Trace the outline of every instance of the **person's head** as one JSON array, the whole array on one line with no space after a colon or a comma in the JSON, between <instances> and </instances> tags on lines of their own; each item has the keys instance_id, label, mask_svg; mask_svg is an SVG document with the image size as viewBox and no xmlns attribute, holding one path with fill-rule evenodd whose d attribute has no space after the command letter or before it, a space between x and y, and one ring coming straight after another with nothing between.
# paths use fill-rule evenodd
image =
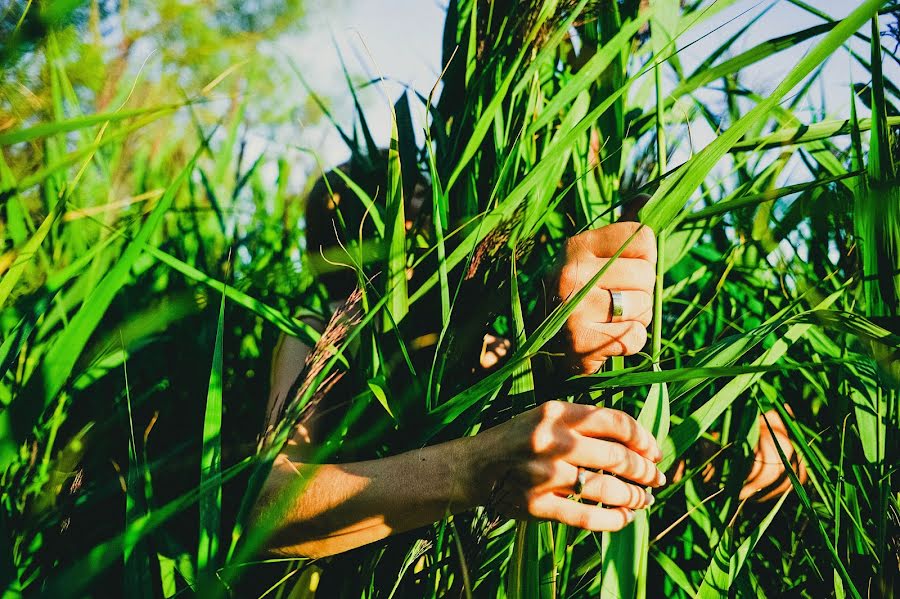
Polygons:
<instances>
[{"instance_id":1,"label":"person's head","mask_svg":"<svg viewBox=\"0 0 900 599\"><path fill-rule=\"evenodd\" d=\"M372 161L352 160L321 176L313 185L307 197L305 206L306 250L318 278L326 288L331 299L340 299L349 295L359 282L354 269L344 266L353 262L344 250L354 244L363 243L362 255L376 259L381 255L381 248L370 242L374 239L376 230L371 215L367 215L365 205L345 180L350 180L371 198L376 206L383 209L387 176L387 154L383 151ZM407 228L410 229L418 218L430 188L426 180L417 173L411 178L413 190L404 194L404 206ZM353 251L353 260L359 259L359 251Z\"/></svg>"}]
</instances>

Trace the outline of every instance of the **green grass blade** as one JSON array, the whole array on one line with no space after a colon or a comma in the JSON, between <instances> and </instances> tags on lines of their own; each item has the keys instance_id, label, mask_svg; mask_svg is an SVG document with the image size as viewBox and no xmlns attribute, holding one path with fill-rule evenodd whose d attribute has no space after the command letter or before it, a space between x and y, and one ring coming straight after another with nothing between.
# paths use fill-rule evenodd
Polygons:
<instances>
[{"instance_id":1,"label":"green grass blade","mask_svg":"<svg viewBox=\"0 0 900 599\"><path fill-rule=\"evenodd\" d=\"M784 494L776 503L767 515L745 540L735 549L731 548L734 532L732 526L727 529L716 549L712 560L697 594L698 599L714 599L729 595L728 589L731 589L748 556L765 533L787 498L789 494Z\"/></svg>"},{"instance_id":2,"label":"green grass blade","mask_svg":"<svg viewBox=\"0 0 900 599\"><path fill-rule=\"evenodd\" d=\"M128 411L129 429L128 463L126 493L125 518L125 530L129 529L148 512L146 504L143 484L148 466L140 462L136 446L130 389L127 374L127 363L122 361L125 383L126 402ZM148 544L143 540L124 548L123 556L125 573L123 591L127 594L141 599L153 597L150 563L150 553Z\"/></svg>"},{"instance_id":3,"label":"green grass blade","mask_svg":"<svg viewBox=\"0 0 900 599\"><path fill-rule=\"evenodd\" d=\"M159 225L172 204L178 191L192 171L201 150L198 150L186 166L167 189L143 224L131 243L127 245L118 261L104 277L91 294L88 300L71 321L68 328L58 336L53 346L48 352L43 364L42 371L44 382L44 405L48 404L60 391L69 377L77 359L114 298L130 277L131 268L142 252L151 235Z\"/></svg>"},{"instance_id":4,"label":"green grass blade","mask_svg":"<svg viewBox=\"0 0 900 599\"><path fill-rule=\"evenodd\" d=\"M294 318L290 318L268 305L206 274L166 252L148 244L144 244L144 250L155 258L188 278L203 284L214 290L225 294L228 299L256 314L286 334L296 337L311 347L315 345L321 335L315 329L301 320Z\"/></svg>"},{"instance_id":5,"label":"green grass blade","mask_svg":"<svg viewBox=\"0 0 900 599\"><path fill-rule=\"evenodd\" d=\"M200 524L197 563L198 572L208 575L218 562L221 530L222 489L221 484L221 461L222 393L223 349L225 294L223 292L219 309L214 350L210 373L202 436L202 448L200 468L200 485L210 489L199 499L199 520Z\"/></svg>"},{"instance_id":6,"label":"green grass blade","mask_svg":"<svg viewBox=\"0 0 900 599\"><path fill-rule=\"evenodd\" d=\"M841 119L839 120L831 120L791 127L782 127L775 131L762 137L743 140L734 144L729 151L734 152L756 151L775 148L790 145L799 145L827 139L837 136L852 134L853 126L852 119ZM867 131L871 129L873 124L872 119L859 119L858 126L859 131ZM895 127L900 125L900 117L887 117L886 125Z\"/></svg>"},{"instance_id":7,"label":"green grass blade","mask_svg":"<svg viewBox=\"0 0 900 599\"><path fill-rule=\"evenodd\" d=\"M386 212L388 228L387 233L389 244L386 268L387 274L385 281L385 295L390 298L384 320L384 330L391 330L396 322L402 320L409 310L410 301L407 284L406 221L398 136L398 126L396 116L392 111L392 124L390 145L388 156ZM406 193L413 193L410 189Z\"/></svg>"},{"instance_id":8,"label":"green grass blade","mask_svg":"<svg viewBox=\"0 0 900 599\"><path fill-rule=\"evenodd\" d=\"M677 217L693 193L719 161L740 138L761 119L767 118L771 110L818 65L835 51L881 7L880 0L866 0L845 19L835 26L788 74L775 90L688 162L687 166L678 175L665 179L641 212L643 222L658 232L677 223Z\"/></svg>"}]
</instances>

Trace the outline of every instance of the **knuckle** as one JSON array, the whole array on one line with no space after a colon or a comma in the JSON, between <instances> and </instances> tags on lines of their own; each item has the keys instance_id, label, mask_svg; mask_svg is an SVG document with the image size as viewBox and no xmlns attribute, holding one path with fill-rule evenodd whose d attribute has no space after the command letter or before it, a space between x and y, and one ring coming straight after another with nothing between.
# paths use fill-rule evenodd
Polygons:
<instances>
[{"instance_id":1,"label":"knuckle","mask_svg":"<svg viewBox=\"0 0 900 599\"><path fill-rule=\"evenodd\" d=\"M639 230L636 239L642 244L646 244L655 248L656 242L656 235L653 229L647 225L643 225ZM653 255L655 261L655 251Z\"/></svg>"},{"instance_id":2,"label":"knuckle","mask_svg":"<svg viewBox=\"0 0 900 599\"><path fill-rule=\"evenodd\" d=\"M532 493L530 493L525 496L523 503L525 509L528 514L534 517L541 517L543 516L541 508L540 495Z\"/></svg>"},{"instance_id":3,"label":"knuckle","mask_svg":"<svg viewBox=\"0 0 900 599\"><path fill-rule=\"evenodd\" d=\"M620 418L619 425L620 429L627 432L627 438L629 442L635 442L642 441L642 436L643 428L636 419L621 411L619 418Z\"/></svg>"},{"instance_id":4,"label":"knuckle","mask_svg":"<svg viewBox=\"0 0 900 599\"><path fill-rule=\"evenodd\" d=\"M630 245L636 251L644 255L645 259L651 264L655 263L657 258L656 243L656 235L652 228L636 222L628 222L627 235L634 235Z\"/></svg>"},{"instance_id":5,"label":"knuckle","mask_svg":"<svg viewBox=\"0 0 900 599\"><path fill-rule=\"evenodd\" d=\"M530 437L528 447L532 455L539 456L547 453L552 450L554 442L553 433L551 427L540 425L534 429Z\"/></svg>"},{"instance_id":6,"label":"knuckle","mask_svg":"<svg viewBox=\"0 0 900 599\"><path fill-rule=\"evenodd\" d=\"M589 509L578 516L578 526L583 529L587 530L596 531L602 530L603 526L603 522L602 513L595 509Z\"/></svg>"},{"instance_id":7,"label":"knuckle","mask_svg":"<svg viewBox=\"0 0 900 599\"><path fill-rule=\"evenodd\" d=\"M548 462L545 466L545 474L546 478L545 482L550 481L561 481L564 477L565 471L566 473L565 463L560 460L555 460Z\"/></svg>"},{"instance_id":8,"label":"knuckle","mask_svg":"<svg viewBox=\"0 0 900 599\"><path fill-rule=\"evenodd\" d=\"M579 355L592 353L596 348L596 336L591 326L580 316L573 314L567 321L565 327L565 338L572 352Z\"/></svg>"},{"instance_id":9,"label":"knuckle","mask_svg":"<svg viewBox=\"0 0 900 599\"><path fill-rule=\"evenodd\" d=\"M645 327L649 325L652 320L653 312L653 297L650 293L644 292L637 292L638 301L637 301L639 313L637 315L635 319Z\"/></svg>"},{"instance_id":10,"label":"knuckle","mask_svg":"<svg viewBox=\"0 0 900 599\"><path fill-rule=\"evenodd\" d=\"M636 353L643 348L647 341L647 330L645 326L634 321L624 334L621 340L624 355L631 355Z\"/></svg>"},{"instance_id":11,"label":"knuckle","mask_svg":"<svg viewBox=\"0 0 900 599\"><path fill-rule=\"evenodd\" d=\"M641 282L641 290L648 294L654 290L656 279L656 275L655 260L652 261L636 260L633 265L637 271L638 277Z\"/></svg>"},{"instance_id":12,"label":"knuckle","mask_svg":"<svg viewBox=\"0 0 900 599\"><path fill-rule=\"evenodd\" d=\"M577 262L567 262L561 269L559 275L557 292L560 297L564 299L568 296L580 289L579 274L580 269Z\"/></svg>"},{"instance_id":13,"label":"knuckle","mask_svg":"<svg viewBox=\"0 0 900 599\"><path fill-rule=\"evenodd\" d=\"M634 221L619 221L605 226L599 229L601 231L605 230L611 233L613 231L617 231L619 235L629 236L641 227L641 223Z\"/></svg>"},{"instance_id":14,"label":"knuckle","mask_svg":"<svg viewBox=\"0 0 900 599\"><path fill-rule=\"evenodd\" d=\"M620 430L626 428L630 429L633 419L625 413L619 410L611 409L608 410L611 423L613 427Z\"/></svg>"},{"instance_id":15,"label":"knuckle","mask_svg":"<svg viewBox=\"0 0 900 599\"><path fill-rule=\"evenodd\" d=\"M578 366L582 373L590 374L595 373L603 367L607 358L604 356L595 356L591 357L585 357L580 360Z\"/></svg>"},{"instance_id":16,"label":"knuckle","mask_svg":"<svg viewBox=\"0 0 900 599\"><path fill-rule=\"evenodd\" d=\"M541 417L541 421L554 421L562 417L566 409L564 402L557 400L550 400L540 405L538 409Z\"/></svg>"},{"instance_id":17,"label":"knuckle","mask_svg":"<svg viewBox=\"0 0 900 599\"><path fill-rule=\"evenodd\" d=\"M603 502L608 490L609 481L607 475L600 475L594 478L594 493L599 501Z\"/></svg>"},{"instance_id":18,"label":"knuckle","mask_svg":"<svg viewBox=\"0 0 900 599\"><path fill-rule=\"evenodd\" d=\"M587 232L583 232L567 238L564 244L564 249L566 256L572 256L580 254L584 252L586 247L589 236Z\"/></svg>"},{"instance_id":19,"label":"knuckle","mask_svg":"<svg viewBox=\"0 0 900 599\"><path fill-rule=\"evenodd\" d=\"M606 448L606 453L607 461L612 468L623 464L626 458L625 448L618 443L610 442Z\"/></svg>"}]
</instances>

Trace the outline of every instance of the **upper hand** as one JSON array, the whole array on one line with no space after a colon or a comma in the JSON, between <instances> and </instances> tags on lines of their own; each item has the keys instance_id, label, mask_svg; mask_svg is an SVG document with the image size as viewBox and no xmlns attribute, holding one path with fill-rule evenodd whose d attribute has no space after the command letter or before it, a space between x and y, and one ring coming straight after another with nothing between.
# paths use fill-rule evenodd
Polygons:
<instances>
[{"instance_id":1,"label":"upper hand","mask_svg":"<svg viewBox=\"0 0 900 599\"><path fill-rule=\"evenodd\" d=\"M636 222L618 222L598 229L586 231L567 240L560 265L550 283L553 305L567 300L585 286L622 246L628 243L624 250L612 263L570 315L559 335L567 371L573 374L586 374L596 372L610 356L634 354L642 349L647 339L647 326L650 322L653 310L653 290L655 282L657 253L655 235L651 229ZM623 315L613 316L612 291L621 292Z\"/></svg>"}]
</instances>

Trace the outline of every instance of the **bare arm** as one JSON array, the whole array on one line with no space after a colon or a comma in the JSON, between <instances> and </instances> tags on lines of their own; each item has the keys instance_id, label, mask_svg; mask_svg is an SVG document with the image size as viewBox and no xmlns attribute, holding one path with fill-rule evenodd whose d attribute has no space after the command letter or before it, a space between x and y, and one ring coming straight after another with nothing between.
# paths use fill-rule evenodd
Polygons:
<instances>
[{"instance_id":1,"label":"bare arm","mask_svg":"<svg viewBox=\"0 0 900 599\"><path fill-rule=\"evenodd\" d=\"M654 500L644 487L664 484L665 478L655 465L663 457L653 437L631 417L617 410L560 402L548 402L488 431L472 436L382 459L338 465L307 465L280 454L267 481L253 517L256 523L272 532L267 547L271 553L284 556L322 557L344 551L439 520L447 515L488 503L509 517L548 519L595 531L621 529L633 520L633 510L648 506ZM581 471L585 472L581 503L571 498Z\"/></svg>"},{"instance_id":2,"label":"bare arm","mask_svg":"<svg viewBox=\"0 0 900 599\"><path fill-rule=\"evenodd\" d=\"M479 499L471 492L479 486L469 479L476 471L470 439L462 439L381 459L343 464L310 465L293 461L282 453L276 461L257 506L258 521L275 531L268 544L270 551L278 555L318 557L339 553L408 530L437 521L449 514L463 511L477 505Z\"/></svg>"},{"instance_id":3,"label":"bare arm","mask_svg":"<svg viewBox=\"0 0 900 599\"><path fill-rule=\"evenodd\" d=\"M633 518L633 510L651 505L653 498L645 488L663 485L665 478L655 465L663 457L654 438L631 417L621 411L561 402L548 402L478 435L378 460L343 464L305 465L303 443L296 434L276 461L255 507L254 523L271 532L267 548L278 555L319 557L345 551L486 503L510 517L547 519L594 531L623 529ZM645 308L655 280L655 244L648 229L610 269L570 317L562 334L571 372L593 372L609 356L635 353L644 347L649 311ZM631 224L618 224L572 238L558 283L560 299L566 297L585 284L638 226ZM621 290L626 299L626 310L612 318L610 289ZM298 372L286 372L293 382Z\"/></svg>"}]
</instances>

